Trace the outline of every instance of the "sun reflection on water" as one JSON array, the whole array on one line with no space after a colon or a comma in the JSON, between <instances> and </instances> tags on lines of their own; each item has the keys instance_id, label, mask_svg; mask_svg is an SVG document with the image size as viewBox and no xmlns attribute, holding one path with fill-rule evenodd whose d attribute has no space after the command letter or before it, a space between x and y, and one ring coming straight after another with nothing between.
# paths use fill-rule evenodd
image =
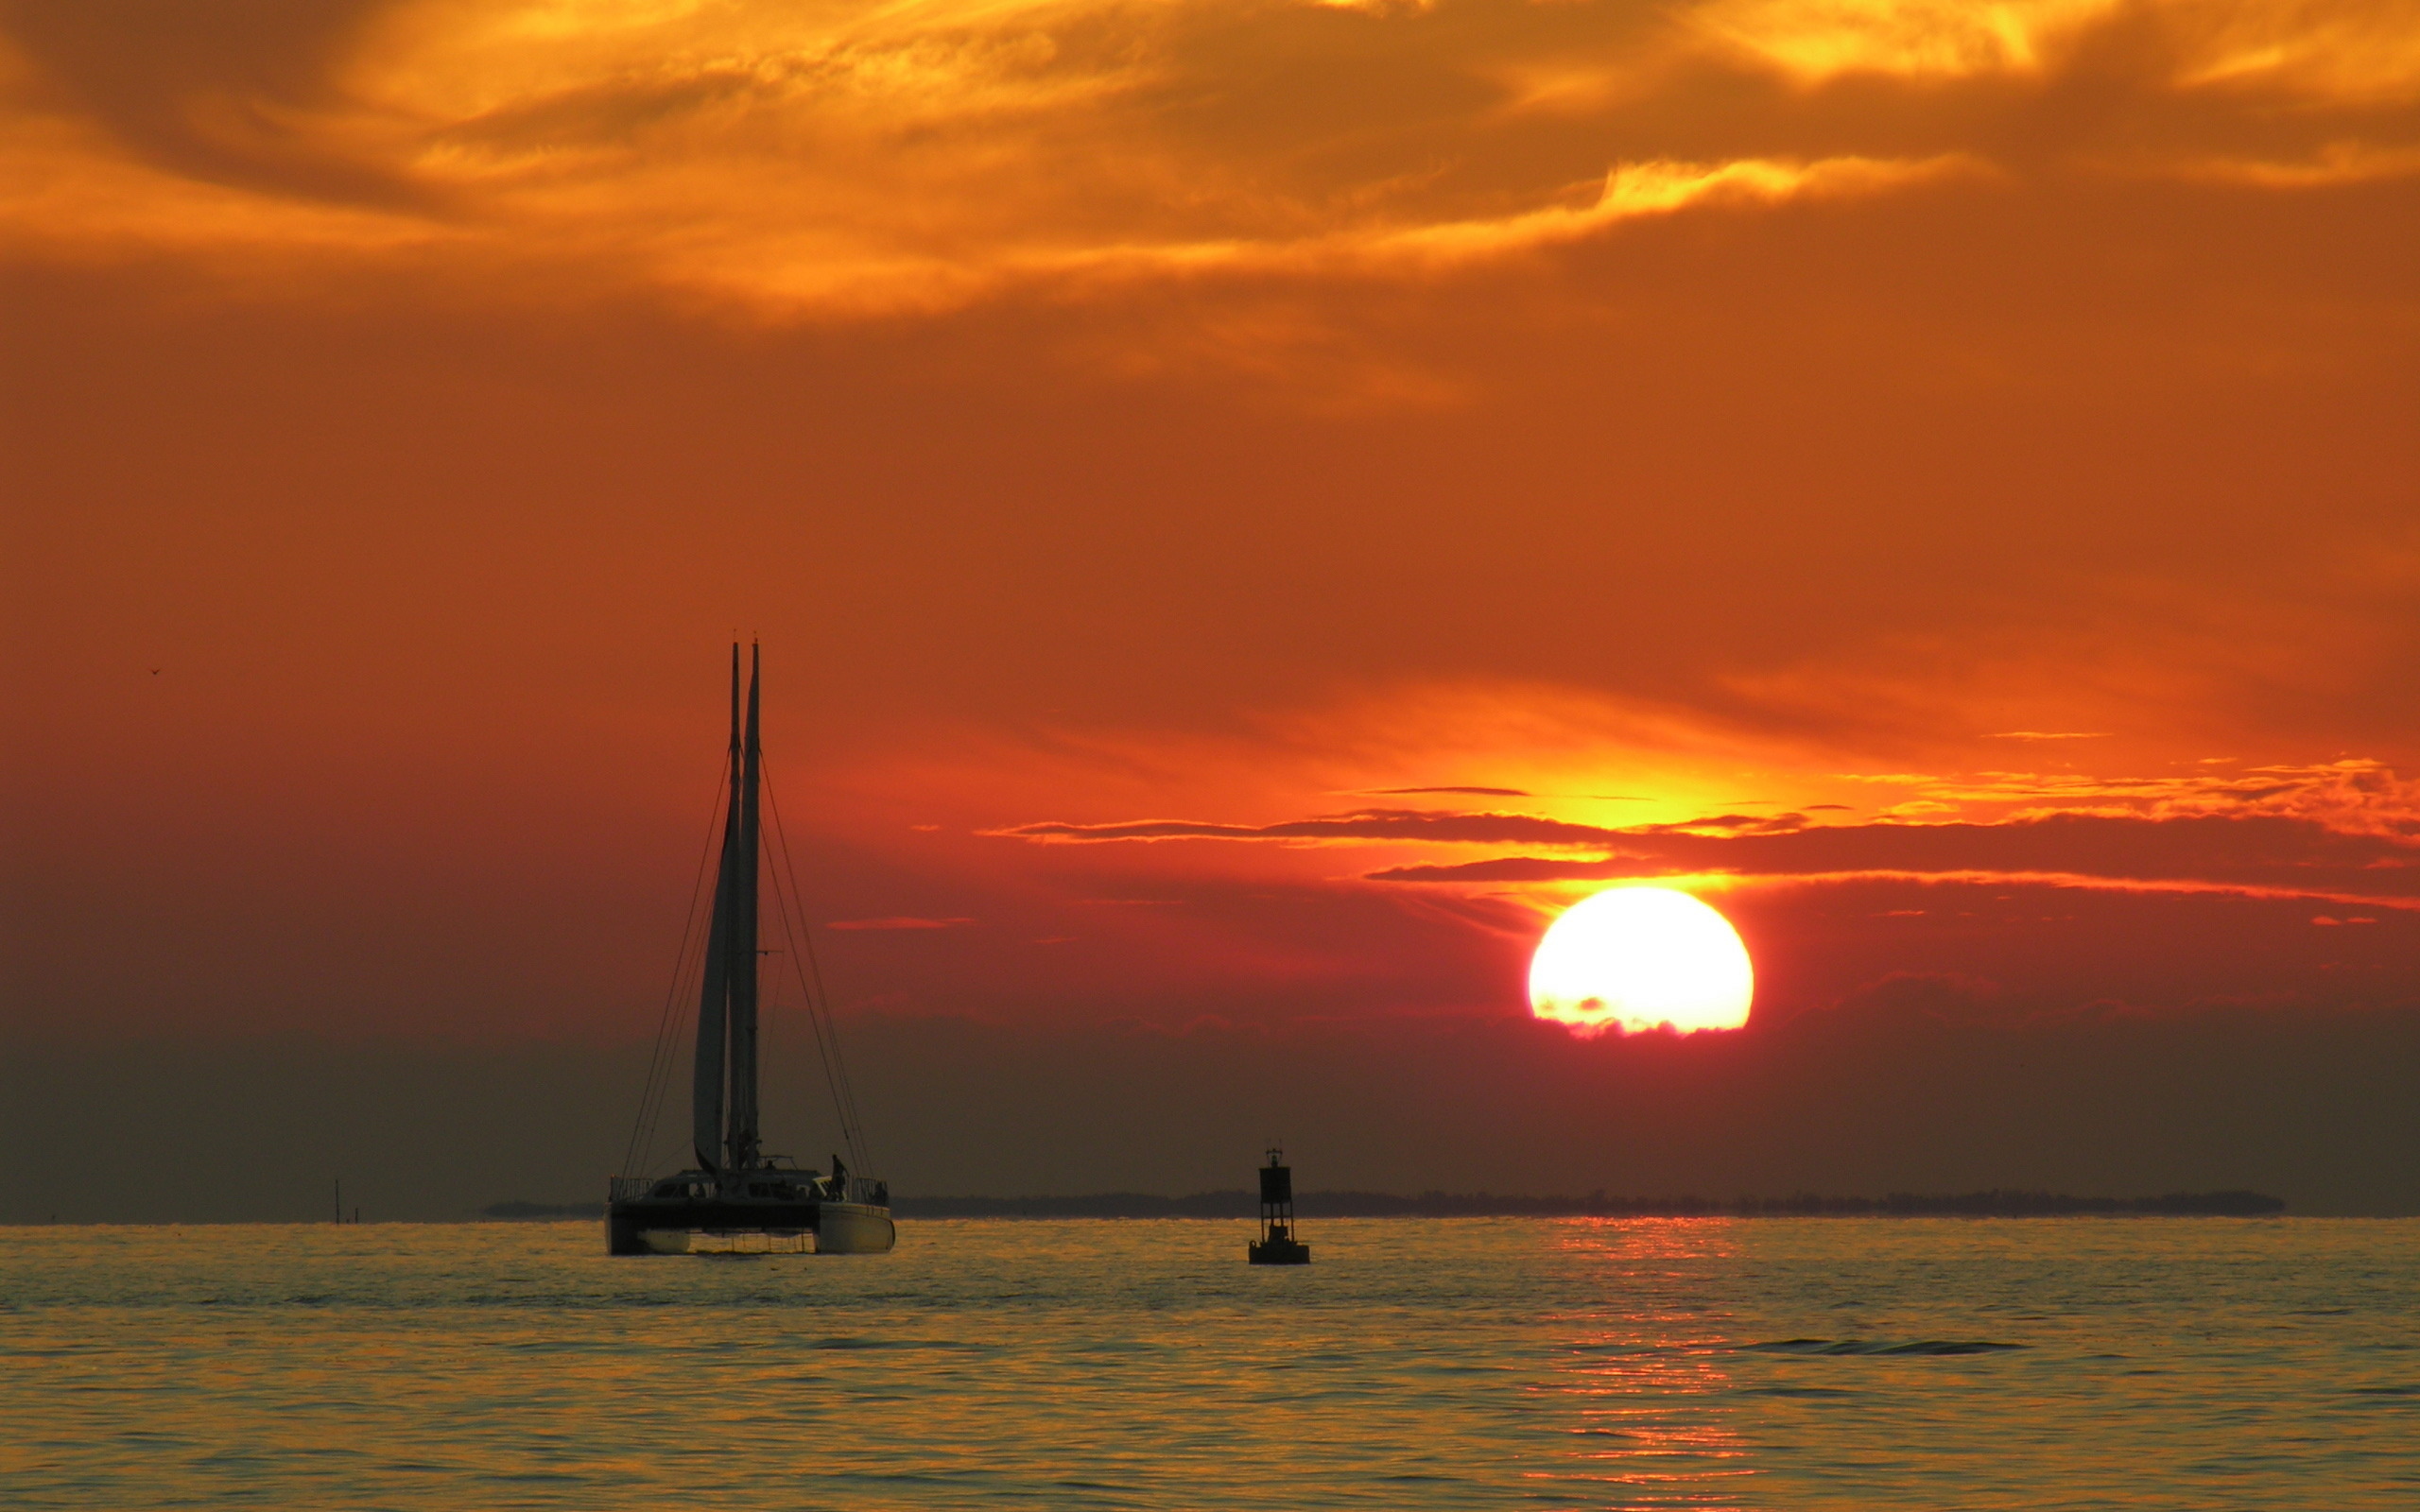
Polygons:
<instances>
[{"instance_id":1,"label":"sun reflection on water","mask_svg":"<svg viewBox=\"0 0 2420 1512\"><path fill-rule=\"evenodd\" d=\"M1558 1314L1547 1320L1570 1340L1559 1349L1554 1376L1534 1389L1569 1420L1560 1431L1572 1442L1564 1464L1530 1475L1588 1489L1592 1504L1614 1510L1685 1507L1738 1509L1754 1470L1749 1444L1734 1424L1737 1410L1724 1362L1733 1345L1704 1293L1705 1275L1735 1256L1736 1224L1728 1219L1607 1221L1564 1227L1557 1236L1558 1260L1579 1278L1595 1278L1606 1301L1602 1307Z\"/></svg>"}]
</instances>

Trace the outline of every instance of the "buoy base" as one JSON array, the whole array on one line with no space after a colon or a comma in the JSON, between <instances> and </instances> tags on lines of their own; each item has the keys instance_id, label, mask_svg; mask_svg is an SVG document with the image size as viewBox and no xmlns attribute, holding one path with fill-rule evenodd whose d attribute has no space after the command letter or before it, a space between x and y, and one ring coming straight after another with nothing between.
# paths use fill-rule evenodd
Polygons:
<instances>
[{"instance_id":1,"label":"buoy base","mask_svg":"<svg viewBox=\"0 0 2420 1512\"><path fill-rule=\"evenodd\" d=\"M1248 1258L1251 1264L1307 1264L1310 1261L1309 1246L1286 1238L1272 1238L1268 1240L1250 1242L1248 1246Z\"/></svg>"}]
</instances>

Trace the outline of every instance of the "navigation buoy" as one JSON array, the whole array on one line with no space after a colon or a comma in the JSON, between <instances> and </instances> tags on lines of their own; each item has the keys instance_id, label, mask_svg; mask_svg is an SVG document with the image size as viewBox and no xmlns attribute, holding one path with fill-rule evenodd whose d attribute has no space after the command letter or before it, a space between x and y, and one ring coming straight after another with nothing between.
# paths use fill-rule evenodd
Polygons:
<instances>
[{"instance_id":1,"label":"navigation buoy","mask_svg":"<svg viewBox=\"0 0 2420 1512\"><path fill-rule=\"evenodd\" d=\"M1259 1171L1262 1238L1247 1246L1250 1264L1308 1264L1310 1248L1296 1239L1290 1168L1283 1163L1283 1149L1273 1146L1268 1151L1269 1164Z\"/></svg>"}]
</instances>

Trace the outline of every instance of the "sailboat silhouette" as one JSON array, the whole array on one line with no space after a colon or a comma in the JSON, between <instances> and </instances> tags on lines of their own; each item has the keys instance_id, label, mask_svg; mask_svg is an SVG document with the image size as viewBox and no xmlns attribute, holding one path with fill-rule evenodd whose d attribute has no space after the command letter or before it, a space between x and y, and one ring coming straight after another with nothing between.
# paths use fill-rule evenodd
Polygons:
<instances>
[{"instance_id":1,"label":"sailboat silhouette","mask_svg":"<svg viewBox=\"0 0 2420 1512\"><path fill-rule=\"evenodd\" d=\"M752 645L743 713L738 645L733 645L729 792L716 884L704 947L692 1066L691 1167L669 1177L616 1176L609 1182L608 1249L614 1256L687 1252L698 1234L725 1239L757 1236L824 1253L888 1252L896 1241L886 1182L852 1173L837 1154L828 1174L803 1169L786 1156L766 1156L761 1147L758 1044L759 965L759 885L763 850L760 797L764 785L760 726L761 652ZM829 1023L818 1019L818 1031L844 1133L855 1151L855 1112ZM641 1128L652 1123L646 1104L657 1094L658 1078L651 1071L648 1098L642 1101ZM787 908L781 917L804 931L804 917ZM646 1138L634 1134L631 1160L635 1164ZM808 1013L821 1013L810 988Z\"/></svg>"}]
</instances>

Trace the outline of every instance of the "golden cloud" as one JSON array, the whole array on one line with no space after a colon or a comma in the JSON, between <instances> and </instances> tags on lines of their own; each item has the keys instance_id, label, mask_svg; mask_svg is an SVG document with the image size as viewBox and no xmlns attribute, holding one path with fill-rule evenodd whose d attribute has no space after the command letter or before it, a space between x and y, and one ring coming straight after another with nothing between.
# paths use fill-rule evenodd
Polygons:
<instances>
[{"instance_id":1,"label":"golden cloud","mask_svg":"<svg viewBox=\"0 0 2420 1512\"><path fill-rule=\"evenodd\" d=\"M2119 0L1715 0L1688 13L1690 23L1709 36L1806 81L1818 81L1849 73L1955 77L1985 74L2035 72L2074 35L2119 9Z\"/></svg>"},{"instance_id":2,"label":"golden cloud","mask_svg":"<svg viewBox=\"0 0 2420 1512\"><path fill-rule=\"evenodd\" d=\"M1996 171L1990 146L1927 96L1893 107L1908 118L1813 128L1771 87L1702 88L1710 69L1777 70L1805 85L1857 72L1935 81L2053 70L2098 29L2138 19L2168 41L2143 90L2222 94L2258 86L2371 101L2399 98L2420 79L2420 35L2402 2L2334 8L2048 0L1977 6L1940 0L1718 0L1677 16L1623 5L1213 6L1202 0L934 0L879 8L717 0L406 0L351 34L319 87L286 95L226 83L196 84L160 109L195 151L241 171L198 172L77 111L30 52L4 60L10 129L0 157L21 242L55 255L387 255L407 247L543 269L554 284L669 286L804 313L951 307L1008 286L1082 287L1215 273L1412 278L1599 236L1639 217L1882 196ZM2275 189L2400 175L2412 161L2397 117L2321 141L2164 146L2151 171Z\"/></svg>"},{"instance_id":3,"label":"golden cloud","mask_svg":"<svg viewBox=\"0 0 2420 1512\"><path fill-rule=\"evenodd\" d=\"M2312 189L2420 176L2420 146L2379 148L2357 142L2329 143L2310 157L2300 161L2215 158L2179 164L2174 171L2178 177L2266 189Z\"/></svg>"},{"instance_id":4,"label":"golden cloud","mask_svg":"<svg viewBox=\"0 0 2420 1512\"><path fill-rule=\"evenodd\" d=\"M1687 24L1710 40L1810 84L1855 73L1938 79L1994 75L2041 75L2058 66L2095 35L2126 30L2135 47L2151 47L2164 63L2166 82L2178 87L2247 86L2339 100L2410 99L2420 87L2420 8L2403 0L2335 5L2306 0L1711 0L1685 13Z\"/></svg>"},{"instance_id":5,"label":"golden cloud","mask_svg":"<svg viewBox=\"0 0 2420 1512\"><path fill-rule=\"evenodd\" d=\"M2271 0L2265 4L2214 4L2207 0L2171 0L2158 9L2184 42L2178 82L2190 87L2230 86L2275 89L2323 100L2403 102L2420 98L2420 5L2408 0L2374 0L2365 4L2329 4L2323 0Z\"/></svg>"}]
</instances>

